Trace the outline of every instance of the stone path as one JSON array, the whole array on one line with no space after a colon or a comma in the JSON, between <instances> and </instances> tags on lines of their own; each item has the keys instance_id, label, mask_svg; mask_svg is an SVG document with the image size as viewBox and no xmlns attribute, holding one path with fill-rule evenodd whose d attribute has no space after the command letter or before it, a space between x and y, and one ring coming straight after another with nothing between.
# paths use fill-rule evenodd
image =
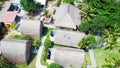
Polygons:
<instances>
[{"instance_id":1,"label":"stone path","mask_svg":"<svg viewBox=\"0 0 120 68\"><path fill-rule=\"evenodd\" d=\"M46 66L43 66L40 62L42 53L44 46L44 42L46 38L46 37L45 35L42 39L42 42L40 47L39 48L38 55L37 53L36 65L35 64L36 68L46 68Z\"/></svg>"},{"instance_id":2,"label":"stone path","mask_svg":"<svg viewBox=\"0 0 120 68\"><path fill-rule=\"evenodd\" d=\"M94 53L92 49L90 49L89 52L90 59L91 61L91 65L87 65L87 68L96 68L97 66L96 59L95 61Z\"/></svg>"}]
</instances>

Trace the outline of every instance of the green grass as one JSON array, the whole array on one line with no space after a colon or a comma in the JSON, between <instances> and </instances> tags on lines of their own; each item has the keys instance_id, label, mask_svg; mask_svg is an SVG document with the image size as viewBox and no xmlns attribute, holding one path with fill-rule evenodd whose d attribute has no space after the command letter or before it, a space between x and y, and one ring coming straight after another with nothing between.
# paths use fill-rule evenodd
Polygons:
<instances>
[{"instance_id":1,"label":"green grass","mask_svg":"<svg viewBox=\"0 0 120 68\"><path fill-rule=\"evenodd\" d=\"M86 68L86 64L89 65L91 65L91 61L89 55L88 51L87 53L86 51L85 54L84 63L83 63L81 68Z\"/></svg>"},{"instance_id":2,"label":"green grass","mask_svg":"<svg viewBox=\"0 0 120 68\"><path fill-rule=\"evenodd\" d=\"M16 64L16 68L37 68L35 67L36 59L36 54L34 53L32 53L30 59L30 63L28 65L24 65Z\"/></svg>"},{"instance_id":3,"label":"green grass","mask_svg":"<svg viewBox=\"0 0 120 68\"><path fill-rule=\"evenodd\" d=\"M69 48L67 46L59 45L54 45L53 48Z\"/></svg>"},{"instance_id":4,"label":"green grass","mask_svg":"<svg viewBox=\"0 0 120 68\"><path fill-rule=\"evenodd\" d=\"M30 39L30 36L28 35L14 35L10 38L15 39L22 40L26 40Z\"/></svg>"},{"instance_id":5,"label":"green grass","mask_svg":"<svg viewBox=\"0 0 120 68\"><path fill-rule=\"evenodd\" d=\"M91 65L91 62L90 57L88 52L85 52L85 58L87 62L88 65Z\"/></svg>"},{"instance_id":6,"label":"green grass","mask_svg":"<svg viewBox=\"0 0 120 68\"><path fill-rule=\"evenodd\" d=\"M116 47L113 49L105 49L103 46L102 48L94 49L95 58L97 63L97 68L103 68L102 65L104 64L106 56L111 53L120 51L120 47Z\"/></svg>"}]
</instances>

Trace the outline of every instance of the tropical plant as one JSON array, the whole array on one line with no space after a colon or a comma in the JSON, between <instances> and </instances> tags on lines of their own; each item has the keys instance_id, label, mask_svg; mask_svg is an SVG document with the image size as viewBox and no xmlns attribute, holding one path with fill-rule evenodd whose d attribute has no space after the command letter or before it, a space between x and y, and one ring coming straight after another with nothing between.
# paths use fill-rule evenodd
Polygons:
<instances>
[{"instance_id":1,"label":"tropical plant","mask_svg":"<svg viewBox=\"0 0 120 68\"><path fill-rule=\"evenodd\" d=\"M75 0L63 0L64 3L68 3L73 4Z\"/></svg>"},{"instance_id":2,"label":"tropical plant","mask_svg":"<svg viewBox=\"0 0 120 68\"><path fill-rule=\"evenodd\" d=\"M60 68L60 65L55 63L51 63L50 66L49 64L47 68Z\"/></svg>"},{"instance_id":3,"label":"tropical plant","mask_svg":"<svg viewBox=\"0 0 120 68\"><path fill-rule=\"evenodd\" d=\"M88 35L88 36L82 39L78 44L78 48L87 49L92 46L94 46L98 43L97 42L94 36L92 35Z\"/></svg>"},{"instance_id":4,"label":"tropical plant","mask_svg":"<svg viewBox=\"0 0 120 68\"><path fill-rule=\"evenodd\" d=\"M107 54L107 55L105 59L105 64L104 62L103 67L115 68L119 68L120 66L120 56L119 52L113 52L115 53Z\"/></svg>"},{"instance_id":5,"label":"tropical plant","mask_svg":"<svg viewBox=\"0 0 120 68\"><path fill-rule=\"evenodd\" d=\"M23 6L24 10L30 13L31 12L35 13L35 12L39 11L38 10L41 6L41 4L40 3L36 3L35 0L20 0L20 4Z\"/></svg>"},{"instance_id":6,"label":"tropical plant","mask_svg":"<svg viewBox=\"0 0 120 68\"><path fill-rule=\"evenodd\" d=\"M87 1L83 3L86 3L82 5L87 7L86 8L82 7L81 11L82 10L81 16L82 14L82 20L83 20L81 24L78 26L80 31L88 32L89 33L96 34L105 35L105 31L106 29L111 33L109 34L114 34L118 35L120 32L120 25L119 20L120 18L119 13L120 15L120 10L119 5L120 7L120 2L116 2L115 0L110 1L112 0L88 0L90 1L86 0ZM86 25L88 26L85 26Z\"/></svg>"}]
</instances>

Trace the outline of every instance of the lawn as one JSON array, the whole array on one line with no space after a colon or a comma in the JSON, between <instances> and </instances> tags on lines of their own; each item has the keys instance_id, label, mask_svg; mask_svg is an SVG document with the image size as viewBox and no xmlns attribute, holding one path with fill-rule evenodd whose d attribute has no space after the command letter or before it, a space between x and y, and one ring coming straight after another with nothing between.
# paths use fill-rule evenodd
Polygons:
<instances>
[{"instance_id":1,"label":"lawn","mask_svg":"<svg viewBox=\"0 0 120 68\"><path fill-rule=\"evenodd\" d=\"M118 47L117 47L113 49L106 49L103 47L96 49L94 49L95 58L97 63L97 68L103 68L102 65L104 64L106 56L111 53L114 52L112 53L117 52L120 50L120 46Z\"/></svg>"},{"instance_id":2,"label":"lawn","mask_svg":"<svg viewBox=\"0 0 120 68\"><path fill-rule=\"evenodd\" d=\"M24 65L16 64L16 68L37 68L35 66L36 60L36 56L37 54L36 53L32 53L30 59L30 63L28 65Z\"/></svg>"},{"instance_id":3,"label":"lawn","mask_svg":"<svg viewBox=\"0 0 120 68\"><path fill-rule=\"evenodd\" d=\"M59 45L54 45L53 48L69 48L67 46Z\"/></svg>"}]
</instances>

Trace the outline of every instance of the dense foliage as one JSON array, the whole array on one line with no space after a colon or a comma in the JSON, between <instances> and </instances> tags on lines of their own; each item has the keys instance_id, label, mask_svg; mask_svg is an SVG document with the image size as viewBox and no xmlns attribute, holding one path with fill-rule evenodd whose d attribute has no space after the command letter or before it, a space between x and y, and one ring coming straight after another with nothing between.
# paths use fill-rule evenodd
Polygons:
<instances>
[{"instance_id":1,"label":"dense foliage","mask_svg":"<svg viewBox=\"0 0 120 68\"><path fill-rule=\"evenodd\" d=\"M33 44L32 45L38 48L39 48L40 44L41 44L41 40L39 39L35 39L34 41L33 39Z\"/></svg>"},{"instance_id":2,"label":"dense foliage","mask_svg":"<svg viewBox=\"0 0 120 68\"><path fill-rule=\"evenodd\" d=\"M41 58L41 61L40 61L42 65L46 65L47 67L48 63L46 62L47 52L48 48L54 47L53 46L54 44L53 43L50 39L49 34L49 32L46 38L44 43L44 47Z\"/></svg>"},{"instance_id":3,"label":"dense foliage","mask_svg":"<svg viewBox=\"0 0 120 68\"><path fill-rule=\"evenodd\" d=\"M73 4L75 0L63 0L64 3L68 3Z\"/></svg>"},{"instance_id":4,"label":"dense foliage","mask_svg":"<svg viewBox=\"0 0 120 68\"><path fill-rule=\"evenodd\" d=\"M88 36L82 39L78 44L78 48L87 49L90 47L94 46L98 43L97 42L94 36L92 35L88 35Z\"/></svg>"},{"instance_id":5,"label":"dense foliage","mask_svg":"<svg viewBox=\"0 0 120 68\"><path fill-rule=\"evenodd\" d=\"M111 33L109 34L118 35L120 32L120 7L119 9L120 5L120 2L116 2L115 0L86 0L86 1L83 5L82 10L83 14L82 12L82 20L83 20L79 26L79 30L82 31L87 32L85 33L99 34L103 35L106 34L105 30L107 30Z\"/></svg>"},{"instance_id":6,"label":"dense foliage","mask_svg":"<svg viewBox=\"0 0 120 68\"><path fill-rule=\"evenodd\" d=\"M25 11L30 12L34 12L34 13L38 11L38 10L41 6L41 4L40 3L36 3L35 0L20 0L20 3L23 7Z\"/></svg>"},{"instance_id":7,"label":"dense foliage","mask_svg":"<svg viewBox=\"0 0 120 68\"><path fill-rule=\"evenodd\" d=\"M55 63L51 63L50 66L49 64L47 68L60 68L60 65Z\"/></svg>"},{"instance_id":8,"label":"dense foliage","mask_svg":"<svg viewBox=\"0 0 120 68\"><path fill-rule=\"evenodd\" d=\"M12 39L24 40L29 40L30 38L30 36L28 35L16 35L12 36Z\"/></svg>"},{"instance_id":9,"label":"dense foliage","mask_svg":"<svg viewBox=\"0 0 120 68\"><path fill-rule=\"evenodd\" d=\"M103 64L103 67L115 68L119 68L120 66L120 56L119 52L114 52L116 53L112 53L108 55L108 53L105 59L106 62Z\"/></svg>"}]
</instances>

